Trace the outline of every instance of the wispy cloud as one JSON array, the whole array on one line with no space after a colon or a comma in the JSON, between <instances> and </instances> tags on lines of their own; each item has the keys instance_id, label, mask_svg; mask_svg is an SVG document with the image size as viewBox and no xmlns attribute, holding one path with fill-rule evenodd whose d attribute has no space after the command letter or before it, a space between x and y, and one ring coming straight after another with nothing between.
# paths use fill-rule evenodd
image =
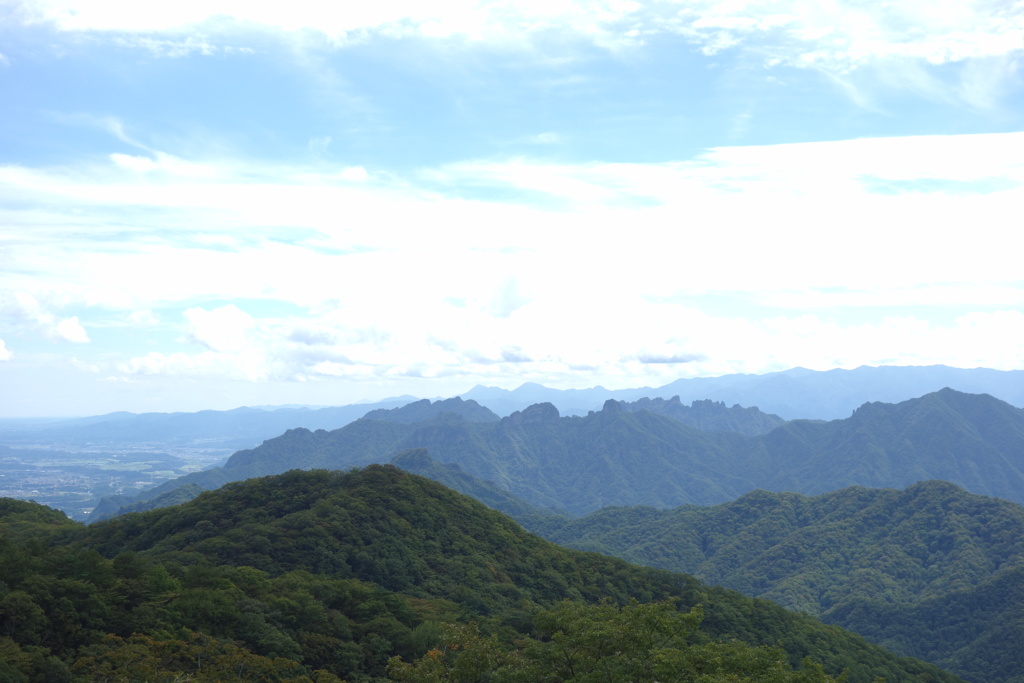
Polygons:
<instances>
[{"instance_id":1,"label":"wispy cloud","mask_svg":"<svg viewBox=\"0 0 1024 683\"><path fill-rule=\"evenodd\" d=\"M146 50L156 57L179 58L194 54L209 56L213 55L225 49L211 43L206 40L191 37L181 40L156 39L147 37L133 36L129 37L119 37L115 40L115 44L123 47L134 48L141 48Z\"/></svg>"},{"instance_id":2,"label":"wispy cloud","mask_svg":"<svg viewBox=\"0 0 1024 683\"><path fill-rule=\"evenodd\" d=\"M669 355L660 355L648 353L644 353L636 355L636 360L644 364L656 364L671 365L691 363L703 360L707 360L707 357L703 355L685 354Z\"/></svg>"},{"instance_id":3,"label":"wispy cloud","mask_svg":"<svg viewBox=\"0 0 1024 683\"><path fill-rule=\"evenodd\" d=\"M31 294L24 291L4 292L0 289L0 310L15 329L38 331L50 340L78 343L87 343L91 340L77 316L61 317L51 311Z\"/></svg>"},{"instance_id":4,"label":"wispy cloud","mask_svg":"<svg viewBox=\"0 0 1024 683\"><path fill-rule=\"evenodd\" d=\"M152 306L121 287L122 276L135 276L154 301L189 301L206 296L235 297L253 291L311 306L338 290L331 282L358 288L359 275L337 273L336 254L361 267L409 268L409 272L429 272L428 258L455 250L472 254L486 282L492 263L542 259L545 269L568 263L571 271L620 260L631 251L680 235L692 253L726 253L741 239L761 257L792 265L800 260L787 244L814 244L824 225L849 236L847 251L875 261L906 249L953 259L961 247L949 237L969 223L980 249L1012 227L1024 185L1024 134L858 140L755 147L716 148L687 161L646 164L561 164L523 159L476 161L445 165L410 177L370 175L360 167L285 166L256 161L185 159L155 150L143 155L112 154L106 163L92 163L76 169L0 166L0 220L23 229L8 279L20 272L46 273L88 301L117 301L133 310ZM718 272L698 261L674 276L686 288L703 281L712 287L749 286L742 264ZM483 305L506 315L523 303L525 282L504 279L502 265L495 285L502 294ZM866 278L894 276L867 272L851 262L820 269L825 281L853 288ZM986 281L1001 273L1004 252L995 251L968 269ZM627 224L630 237L621 244L587 240L588 230L620 230ZM896 270L927 278L944 262L912 263ZM529 190L530 194L487 200L480 187ZM788 269L780 269L758 288L788 287ZM971 183L971 193L946 193L938 183ZM182 283L174 274L188 263L195 276ZM900 194L876 191L891 182L903 183ZM84 238L83 220L96 223L95 237ZM934 240L922 239L914 225L928 225ZM644 257L669 266L671 252ZM812 263L794 272L819 271ZM550 209L545 194L559 201ZM97 239L107 233L115 242Z\"/></svg>"},{"instance_id":5,"label":"wispy cloud","mask_svg":"<svg viewBox=\"0 0 1024 683\"><path fill-rule=\"evenodd\" d=\"M460 162L429 171L424 177L458 192L458 188L479 186L512 187L548 194L583 205L646 199L665 204L688 203L725 192L741 191L746 195L784 194L791 196L806 196L819 192L857 194L870 187L869 179L912 181L940 180L967 182L991 182L993 190L1024 186L1024 133L995 135L921 136L762 146L721 147L710 149L691 160L650 164L620 163L562 164L521 159Z\"/></svg>"},{"instance_id":6,"label":"wispy cloud","mask_svg":"<svg viewBox=\"0 0 1024 683\"><path fill-rule=\"evenodd\" d=\"M408 174L355 172L349 166L284 165L256 160L189 158L152 148L98 159L79 167L0 166L0 221L16 229L4 239L7 262L0 288L15 293L6 310L23 326L1 331L83 343L94 311L127 330L152 327L151 310L178 343L156 341L127 357L90 359L105 376L147 378L202 377L253 382L315 382L337 377L384 386L403 377L447 377L453 382L505 377L569 383L579 367L598 368L607 384L667 381L677 376L890 362L961 362L1000 367L1021 356L1023 316L1010 313L1022 300L1017 254L1000 246L1016 229L1017 208L1024 202L1024 135L1001 134L717 148L675 163L557 163L528 159L467 161ZM919 191L879 194L865 177L913 183L931 179L982 183L974 193ZM474 195L482 185L556 194L566 201L556 208L525 195L487 200ZM977 312L954 320L929 318L928 309L956 290L960 307ZM892 315L869 324L843 320L844 311L864 306L893 307ZM718 309L715 296L743 294L760 314L740 316ZM286 314L260 310L276 302L290 306ZM124 136L123 127L109 125L112 137Z\"/></svg>"},{"instance_id":7,"label":"wispy cloud","mask_svg":"<svg viewBox=\"0 0 1024 683\"><path fill-rule=\"evenodd\" d=\"M919 96L981 110L998 110L1020 83L1020 66L1024 51L1024 7L999 0L875 3L852 0L742 0L727 3L710 0L670 0L646 3L627 0L568 0L564 2L457 0L427 3L405 0L339 6L306 0L286 4L239 3L234 0L184 1L158 8L110 0L16 0L8 5L6 22L39 26L62 33L89 35L121 47L143 49L153 56L173 58L193 55L256 54L268 45L287 45L292 59L305 66L308 73L325 81L324 97L358 100L320 55L382 40L415 40L420 47L445 53L454 50L512 51L555 72L584 54L578 49L592 46L612 54L632 55L664 37L679 37L705 56L731 55L781 74L787 68L823 74L855 103L872 111L883 111L878 95L911 92Z\"/></svg>"},{"instance_id":8,"label":"wispy cloud","mask_svg":"<svg viewBox=\"0 0 1024 683\"><path fill-rule=\"evenodd\" d=\"M328 36L339 45L362 41L373 35L394 38L417 36L430 38L515 43L555 31L610 47L638 44L661 33L681 34L709 54L741 46L763 53L767 62L845 70L879 59L911 56L935 64L1020 52L1024 38L1024 13L1018 5L998 1L867 3L844 0L823 3L809 0L744 0L728 3L698 0L645 3L620 0L550 2L520 1L451 0L429 3L401 0L343 7L305 0L282 5L235 2L231 0L183 1L159 7L147 7L117 1L37 0L13 3L12 14L23 22L47 24L59 30L147 34L177 33L202 27L205 32L231 34L252 26L289 32L314 31ZM202 40L184 43L186 50L204 49Z\"/></svg>"}]
</instances>

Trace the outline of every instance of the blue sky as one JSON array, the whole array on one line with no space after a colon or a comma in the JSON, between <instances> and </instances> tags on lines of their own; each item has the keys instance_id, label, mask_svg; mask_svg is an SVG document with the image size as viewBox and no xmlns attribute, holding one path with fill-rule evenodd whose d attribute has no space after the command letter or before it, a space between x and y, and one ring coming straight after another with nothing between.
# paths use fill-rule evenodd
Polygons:
<instances>
[{"instance_id":1,"label":"blue sky","mask_svg":"<svg viewBox=\"0 0 1024 683\"><path fill-rule=\"evenodd\" d=\"M339 404L396 395L451 396L480 383L511 388L530 380L558 387L659 385L683 377L888 364L1024 367L1024 281L1018 257L1024 189L1024 7L1015 2L633 2L516 1L382 2L359 8L316 2L183 1L154 5L110 0L0 1L0 416L96 414L113 410L168 411L284 403Z\"/></svg>"}]
</instances>

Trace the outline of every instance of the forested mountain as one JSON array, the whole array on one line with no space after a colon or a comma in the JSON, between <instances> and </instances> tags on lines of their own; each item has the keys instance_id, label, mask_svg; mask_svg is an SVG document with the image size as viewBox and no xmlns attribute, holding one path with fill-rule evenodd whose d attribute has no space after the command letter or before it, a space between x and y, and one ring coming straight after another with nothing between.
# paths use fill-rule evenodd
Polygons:
<instances>
[{"instance_id":1,"label":"forested mountain","mask_svg":"<svg viewBox=\"0 0 1024 683\"><path fill-rule=\"evenodd\" d=\"M528 503L490 482L479 479L467 473L458 464L443 464L435 462L424 447L400 452L391 460L391 464L405 471L422 476L442 484L451 489L475 499L496 510L513 518L529 531L545 537L547 530L558 530L569 521L574 519L555 509L542 509Z\"/></svg>"},{"instance_id":2,"label":"forested mountain","mask_svg":"<svg viewBox=\"0 0 1024 683\"><path fill-rule=\"evenodd\" d=\"M1024 670L1024 652L1018 647L1024 636L1024 507L1007 501L971 494L946 482L928 481L900 490L854 487L813 497L790 493L752 492L735 501L709 507L689 505L666 511L647 507L607 508L578 519L539 509L461 471L457 465L435 464L424 450L397 455L395 463L454 488L514 517L527 529L564 546L602 552L650 566L692 574L706 582L739 590L816 616L859 633L898 653L931 661L972 681L999 682L1017 681L1016 673Z\"/></svg>"},{"instance_id":3,"label":"forested mountain","mask_svg":"<svg viewBox=\"0 0 1024 683\"><path fill-rule=\"evenodd\" d=\"M916 660L896 657L841 629L725 589L708 587L685 575L640 567L598 554L564 549L530 534L508 518L434 482L384 465L351 472L301 471L233 484L178 506L128 515L86 528L43 506L0 498L0 677L9 681L202 680L378 681L535 681L606 680L721 682L737 680L824 683L846 670L850 681L953 681L957 678Z\"/></svg>"},{"instance_id":4,"label":"forested mountain","mask_svg":"<svg viewBox=\"0 0 1024 683\"><path fill-rule=\"evenodd\" d=\"M801 420L787 423L761 439L753 451L759 455L750 461L760 465L758 488L795 491L810 494L830 491L850 484L877 487L902 487L928 479L948 480L973 492L1024 502L1024 411L992 397L944 390L897 404L869 403L862 406L848 419L825 423Z\"/></svg>"},{"instance_id":5,"label":"forested mountain","mask_svg":"<svg viewBox=\"0 0 1024 683\"><path fill-rule=\"evenodd\" d=\"M922 480L943 479L978 493L1024 502L1024 412L992 397L966 394L947 389L899 404L867 403L847 419L830 422L791 420L765 435L749 437L733 432L705 432L646 410L629 411L613 399L587 417L562 417L551 404L537 404L495 422L470 422L449 410L432 420L415 423L364 418L332 432L295 429L254 449L236 452L223 467L188 475L147 492L150 498L189 482L208 490L232 481L299 468L344 469L388 461L401 451L425 447L435 462L458 464L466 473L491 483L535 506L581 515L609 505L645 505L664 508L687 503L710 504L728 501L758 488L814 494L849 486L904 487ZM478 415L474 401L456 404Z\"/></svg>"},{"instance_id":6,"label":"forested mountain","mask_svg":"<svg viewBox=\"0 0 1024 683\"><path fill-rule=\"evenodd\" d=\"M929 481L902 490L850 488L813 497L789 493L752 492L732 502L710 507L686 506L664 511L647 508L608 508L557 527L548 518L542 525L547 538L563 545L604 552L650 566L690 573L704 581L767 599L851 629L897 652L926 659L976 682L1018 681L1024 669L1024 618L1024 506L971 493L945 482Z\"/></svg>"},{"instance_id":7,"label":"forested mountain","mask_svg":"<svg viewBox=\"0 0 1024 683\"><path fill-rule=\"evenodd\" d=\"M584 415L609 399L631 402L645 397L666 399L678 395L684 403L699 400L721 401L729 405L754 406L787 419L838 419L848 417L854 409L868 401L900 402L948 387L966 393L986 393L1019 407L1024 407L1024 370L1002 371L983 368L967 369L937 366L864 366L850 370L840 369L816 371L800 368L760 375L734 374L710 378L684 378L663 386L613 390L600 387L578 390L558 390L531 383L510 391L493 387L476 387L460 396L477 401L502 416L536 403L551 402L565 415Z\"/></svg>"},{"instance_id":8,"label":"forested mountain","mask_svg":"<svg viewBox=\"0 0 1024 683\"><path fill-rule=\"evenodd\" d=\"M299 468L345 469L388 461L398 452L415 448L427 448L434 460L459 464L469 474L490 481L536 506L560 509L580 515L610 504L645 504L665 507L688 501L711 503L723 501L749 489L748 481L722 467L730 448L741 448L747 438L733 433L707 433L646 411L625 412L612 400L600 412L584 417L561 418L554 405L538 404L493 423L472 423L449 411L432 421L411 424L371 419L359 420L332 432L295 429L254 449L236 452L223 467L191 474L152 490L149 495L160 495L180 484L193 483L210 490L229 482Z\"/></svg>"},{"instance_id":9,"label":"forested mountain","mask_svg":"<svg viewBox=\"0 0 1024 683\"><path fill-rule=\"evenodd\" d=\"M727 431L753 436L767 433L786 422L782 418L762 412L755 407L744 408L738 405L728 407L723 403L710 400L695 400L688 406L682 403L678 395L667 400L660 398L642 398L630 403L619 401L619 406L624 410L631 412L643 410L675 419L680 422L704 431Z\"/></svg>"}]
</instances>

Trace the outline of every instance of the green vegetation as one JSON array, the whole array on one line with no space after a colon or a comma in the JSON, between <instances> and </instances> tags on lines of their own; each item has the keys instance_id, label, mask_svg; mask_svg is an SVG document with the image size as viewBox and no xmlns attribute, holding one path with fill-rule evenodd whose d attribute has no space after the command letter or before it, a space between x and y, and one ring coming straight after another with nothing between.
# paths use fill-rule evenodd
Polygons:
<instances>
[{"instance_id":1,"label":"green vegetation","mask_svg":"<svg viewBox=\"0 0 1024 683\"><path fill-rule=\"evenodd\" d=\"M496 422L469 402L419 402L397 411L385 411L332 432L295 429L252 450L236 452L225 467L190 475L151 493L183 496L233 480L279 472L290 467L342 469L395 459L401 466L438 480L512 515L531 530L563 543L697 576L853 628L897 652L927 659L979 680L1007 680L1024 665L1012 643L1016 633L1011 603L995 601L995 613L974 605L988 600L985 586L1009 580L998 573L1014 566L1021 553L999 529L1015 516L957 504L874 498L867 489L851 489L823 499L821 510L801 503L798 495L756 492L708 513L686 507L671 513L673 529L663 528L658 509L688 502L711 505L759 488L817 493L850 484L901 487L934 477L956 482L976 492L1024 501L1024 412L991 397L945 390L899 404L866 403L849 418L832 422L792 421L756 438L728 432L704 432L631 404L609 401L603 410L584 417L562 418L551 404L537 404ZM244 562L268 572L284 571L279 556L248 549ZM603 510L586 521L567 525L559 515L588 513L601 506L647 504L643 510ZM966 611L938 636L933 618L955 603ZM323 566L350 566L351 557L320 548ZM257 528L255 535L276 548L279 538ZM389 575L388 589L405 591L385 568L376 572ZM216 561L241 561L221 553ZM883 524L902 520L898 530Z\"/></svg>"},{"instance_id":2,"label":"green vegetation","mask_svg":"<svg viewBox=\"0 0 1024 683\"><path fill-rule=\"evenodd\" d=\"M799 670L790 666L781 648L755 647L739 642L715 642L700 638L699 629L702 613L699 607L687 612L678 611L671 602L617 606L607 602L595 605L566 601L534 615L536 637L523 639L512 650L503 647L497 637L482 637L475 623L449 626L442 633L441 643L410 665L397 657L389 661L389 672L396 680L414 683L491 681L495 683L526 683L601 682L722 683L748 681L823 683L837 681L811 660L805 660Z\"/></svg>"},{"instance_id":3,"label":"green vegetation","mask_svg":"<svg viewBox=\"0 0 1024 683\"><path fill-rule=\"evenodd\" d=\"M548 538L569 547L600 551L659 568L691 573L702 580L768 599L850 629L894 651L934 662L971 680L993 683L1024 680L1024 654L1019 646L1024 628L1024 507L1009 502L970 494L946 482L930 481L899 491L854 487L814 497L757 491L730 503L709 507L686 506L665 512L646 508L609 508L579 520L565 521L560 528L548 520L543 526Z\"/></svg>"},{"instance_id":4,"label":"green vegetation","mask_svg":"<svg viewBox=\"0 0 1024 683\"><path fill-rule=\"evenodd\" d=\"M374 466L355 472L298 471L229 485L179 506L125 516L86 528L31 502L3 501L0 517L0 681L150 680L290 680L295 681L462 680L460 670L519 672L520 680L617 680L596 677L611 670L642 680L823 681L847 671L849 681L953 681L958 679L922 662L896 657L852 634L766 602L702 584L690 577L637 566L601 555L563 549L528 533L506 517L436 483L391 467ZM570 651L580 653L571 677L553 664ZM437 659L448 669L433 673L425 668ZM548 678L521 678L544 669Z\"/></svg>"}]
</instances>

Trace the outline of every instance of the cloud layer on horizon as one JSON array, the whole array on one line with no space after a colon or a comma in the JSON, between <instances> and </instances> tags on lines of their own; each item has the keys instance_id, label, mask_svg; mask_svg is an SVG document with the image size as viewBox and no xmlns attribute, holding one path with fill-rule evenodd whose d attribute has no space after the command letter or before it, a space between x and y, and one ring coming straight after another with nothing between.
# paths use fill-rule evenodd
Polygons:
<instances>
[{"instance_id":1,"label":"cloud layer on horizon","mask_svg":"<svg viewBox=\"0 0 1024 683\"><path fill-rule=\"evenodd\" d=\"M0 109L9 120L0 163L0 371L24 379L63 369L97 394L124 387L171 387L180 399L196 386L317 387L288 395L288 402L319 402L342 386L352 399L400 393L451 394L475 383L634 386L685 376L890 363L1017 367L1022 355L1024 288L1014 250L1006 247L1024 198L1024 126L1020 63L1024 50L1024 10L1014 3L713 2L388 2L341 10L302 0L284 7L215 0L148 7L120 1L33 0L0 6L0 84L15 95ZM38 391L43 406L47 381L18 379Z\"/></svg>"},{"instance_id":2,"label":"cloud layer on horizon","mask_svg":"<svg viewBox=\"0 0 1024 683\"><path fill-rule=\"evenodd\" d=\"M176 375L267 381L307 381L326 378L378 381L401 377L564 379L580 368L627 383L682 375L930 361L1009 368L1020 355L1024 293L1014 252L998 245L1015 227L1015 208L1024 200L1024 134L849 141L710 150L694 160L658 164L556 164L525 159L471 161L418 171L408 178L312 167L262 167L256 162L178 159L155 151L136 164L116 158L78 169L0 166L1 219L19 234L5 286L18 291L24 324L7 324L8 344L37 330L50 340L89 341L80 321L106 329L150 327L176 338L177 347L99 361L97 371L113 375ZM524 192L504 200L477 198L482 186ZM29 312L25 302L39 302L71 315ZM891 311L871 323L858 319L858 310ZM934 191L935 181L959 184L960 192ZM972 313L943 318L950 303ZM159 317L138 314L160 308Z\"/></svg>"}]
</instances>

